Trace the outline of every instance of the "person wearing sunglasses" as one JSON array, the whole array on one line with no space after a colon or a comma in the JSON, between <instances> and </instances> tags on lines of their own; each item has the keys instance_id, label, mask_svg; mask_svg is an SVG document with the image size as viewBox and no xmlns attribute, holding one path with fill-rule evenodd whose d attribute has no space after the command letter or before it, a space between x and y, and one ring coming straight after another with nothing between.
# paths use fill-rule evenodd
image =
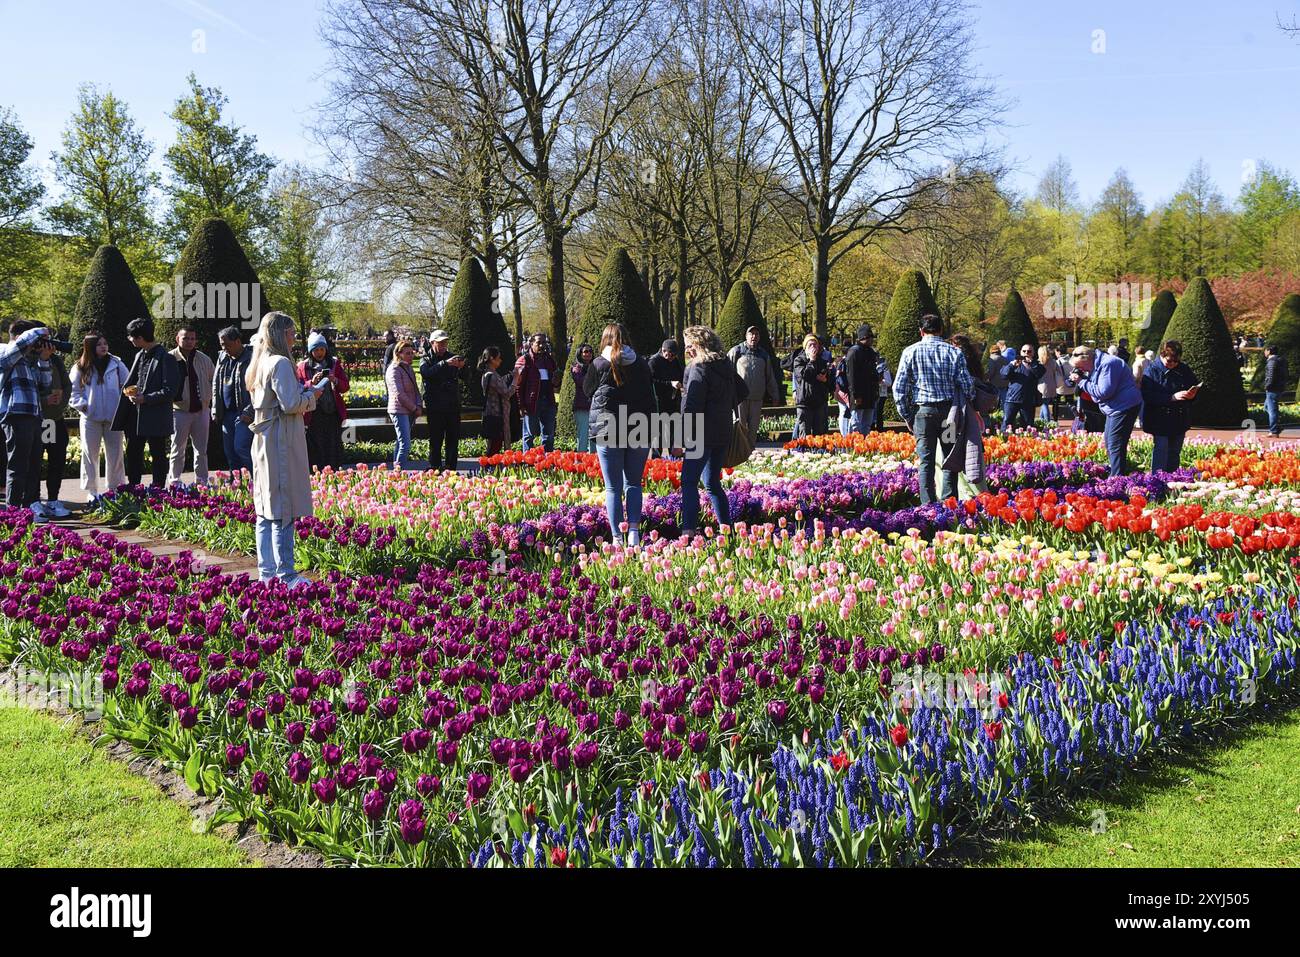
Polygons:
<instances>
[{"instance_id":1,"label":"person wearing sunglasses","mask_svg":"<svg viewBox=\"0 0 1300 957\"><path fill-rule=\"evenodd\" d=\"M1070 361L1073 371L1069 381L1094 401L1105 417L1104 438L1109 464L1109 477L1117 477L1128 473L1127 451L1132 432L1142 406L1142 395L1126 362L1121 358L1091 347L1079 346L1072 351Z\"/></svg>"},{"instance_id":2,"label":"person wearing sunglasses","mask_svg":"<svg viewBox=\"0 0 1300 957\"><path fill-rule=\"evenodd\" d=\"M1007 391L1003 406L1004 418L1003 429L1008 432L1020 428L1032 428L1035 410L1038 398L1037 385L1044 377L1045 369L1037 360L1034 345L1025 342L1020 348L1018 357L1006 367Z\"/></svg>"}]
</instances>

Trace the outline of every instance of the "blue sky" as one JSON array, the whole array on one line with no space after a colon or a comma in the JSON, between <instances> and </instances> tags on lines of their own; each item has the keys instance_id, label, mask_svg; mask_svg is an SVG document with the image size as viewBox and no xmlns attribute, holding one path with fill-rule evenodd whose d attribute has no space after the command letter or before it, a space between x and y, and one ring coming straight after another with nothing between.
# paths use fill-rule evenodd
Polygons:
<instances>
[{"instance_id":1,"label":"blue sky","mask_svg":"<svg viewBox=\"0 0 1300 957\"><path fill-rule=\"evenodd\" d=\"M1195 160L1203 156L1227 198L1236 198L1246 160L1267 160L1300 176L1300 45L1277 30L1276 21L1300 15L1300 0L1144 0L1081 2L1058 0L988 0L976 6L977 66L1016 101L996 138L1017 166L1012 183L1027 192L1058 152L1070 160L1084 200L1095 200L1116 167L1126 167L1148 206L1173 194ZM109 86L125 100L155 146L156 162L173 135L168 114L192 69L205 85L219 85L230 97L229 115L257 137L263 150L282 160L312 162L320 157L306 130L314 106L322 100L328 56L318 34L319 0L0 0L0 105L14 109L37 145L35 156L46 163L75 104L77 84L88 81ZM1104 31L1105 53L1093 53L1097 30ZM204 30L205 52L195 52L195 30Z\"/></svg>"}]
</instances>

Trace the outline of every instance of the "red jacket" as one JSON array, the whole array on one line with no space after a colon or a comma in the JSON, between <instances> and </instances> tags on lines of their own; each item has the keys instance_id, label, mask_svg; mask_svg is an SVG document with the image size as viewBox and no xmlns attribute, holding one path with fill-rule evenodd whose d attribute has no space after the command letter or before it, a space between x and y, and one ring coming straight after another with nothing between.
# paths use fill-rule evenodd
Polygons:
<instances>
[{"instance_id":1,"label":"red jacket","mask_svg":"<svg viewBox=\"0 0 1300 957\"><path fill-rule=\"evenodd\" d=\"M340 424L347 419L347 409L346 402L343 396L349 389L349 378L341 359L334 357L331 372L334 382L332 387ZM310 377L307 370L309 360L305 359L297 364L296 368L298 380L305 385L310 384ZM310 424L312 412L304 413L305 424Z\"/></svg>"},{"instance_id":2,"label":"red jacket","mask_svg":"<svg viewBox=\"0 0 1300 957\"><path fill-rule=\"evenodd\" d=\"M558 401L560 385L556 377L558 367L553 357L546 352L536 357L530 352L526 352L516 360L515 388L518 394L521 413L529 415L536 414L538 398L542 388L542 382L539 369L547 369L553 397Z\"/></svg>"}]
</instances>

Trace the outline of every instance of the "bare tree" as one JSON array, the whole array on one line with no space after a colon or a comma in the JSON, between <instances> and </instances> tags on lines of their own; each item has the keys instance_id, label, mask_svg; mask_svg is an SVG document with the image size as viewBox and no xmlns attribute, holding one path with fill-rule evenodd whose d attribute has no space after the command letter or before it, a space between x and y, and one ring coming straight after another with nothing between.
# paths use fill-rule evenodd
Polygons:
<instances>
[{"instance_id":1,"label":"bare tree","mask_svg":"<svg viewBox=\"0 0 1300 957\"><path fill-rule=\"evenodd\" d=\"M663 37L651 44L646 24L652 0L408 0L402 3L436 33L439 46L449 54L478 98L486 102L503 93L502 107L489 113L497 144L509 161L499 172L512 195L523 201L536 221L545 255L547 296L553 338L562 345L568 336L565 290L565 237L594 208L612 146L612 134L620 119L649 88L646 78Z\"/></svg>"},{"instance_id":2,"label":"bare tree","mask_svg":"<svg viewBox=\"0 0 1300 957\"><path fill-rule=\"evenodd\" d=\"M489 83L471 85L437 34L429 29L431 21L422 4L393 0L364 0L329 6L321 31L332 52L334 67L330 99L322 105L319 137L330 151L331 161L326 168L335 202L343 211L349 237L386 286L426 278L439 285L450 282L461 259L470 254L480 258L493 289L498 283L498 260L511 199L499 172L504 162L489 115L503 107L503 92Z\"/></svg>"},{"instance_id":3,"label":"bare tree","mask_svg":"<svg viewBox=\"0 0 1300 957\"><path fill-rule=\"evenodd\" d=\"M734 281L751 267L769 259L781 247L765 241L777 220L776 195L781 179L775 141L775 117L765 108L750 76L737 60L731 29L716 0L674 0L674 10L684 45L682 81L671 88L673 111L686 122L689 147L699 155L694 214L703 222L702 250L721 299L726 298Z\"/></svg>"},{"instance_id":4,"label":"bare tree","mask_svg":"<svg viewBox=\"0 0 1300 957\"><path fill-rule=\"evenodd\" d=\"M774 117L795 172L792 193L799 217L788 225L811 247L815 328L825 335L827 288L832 268L847 252L889 230L904 230L909 212L939 200L926 168L944 159L955 170L987 160L985 147L968 149L998 116L1000 108L991 85L972 77L970 66L971 26L962 0L773 0L762 4L749 0L735 0L728 12L736 35L737 51L758 93Z\"/></svg>"}]
</instances>

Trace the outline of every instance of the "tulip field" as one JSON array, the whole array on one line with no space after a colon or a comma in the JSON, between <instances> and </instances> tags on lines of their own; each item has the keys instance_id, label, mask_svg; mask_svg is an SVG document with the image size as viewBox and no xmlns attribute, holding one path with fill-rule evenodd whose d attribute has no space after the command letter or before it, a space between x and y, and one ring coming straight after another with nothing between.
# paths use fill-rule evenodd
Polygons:
<instances>
[{"instance_id":1,"label":"tulip field","mask_svg":"<svg viewBox=\"0 0 1300 957\"><path fill-rule=\"evenodd\" d=\"M105 531L83 536L0 510L0 656L55 674L90 669L104 685L103 731L175 766L196 790L222 799L218 820L254 821L266 835L315 848L336 864L497 867L824 867L913 865L939 860L962 838L1027 820L1067 795L1113 780L1217 726L1274 710L1297 693L1296 595L1300 564L1300 445L1188 443L1179 471L1108 479L1098 437L1039 433L987 439L988 493L921 507L910 436L824 437L763 451L726 477L734 524L680 536L680 464L648 462L643 546L632 551L611 545L595 456L512 452L485 460L475 475L365 468L313 475L315 517L298 521L298 560L316 580L295 591L202 567L190 552L162 559ZM252 554L254 534L247 476L230 475L206 489L118 490L100 506L105 522L211 550Z\"/></svg>"}]
</instances>

